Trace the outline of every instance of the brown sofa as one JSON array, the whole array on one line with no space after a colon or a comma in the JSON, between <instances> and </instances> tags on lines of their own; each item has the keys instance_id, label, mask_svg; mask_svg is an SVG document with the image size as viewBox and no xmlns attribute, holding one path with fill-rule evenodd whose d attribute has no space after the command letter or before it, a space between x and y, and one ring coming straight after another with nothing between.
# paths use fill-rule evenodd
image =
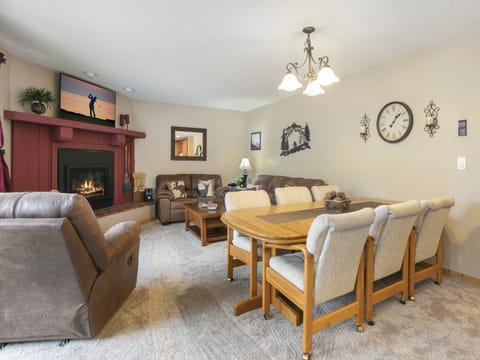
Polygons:
<instances>
[{"instance_id":1,"label":"brown sofa","mask_svg":"<svg viewBox=\"0 0 480 360\"><path fill-rule=\"evenodd\" d=\"M223 199L225 194L230 189L226 186L222 186L221 176L214 174L173 174L169 175L156 175L156 188L155 192L156 204L156 216L162 224L167 224L173 222L185 221L185 213L183 204L196 202L200 198L209 197L205 194L201 194L198 188L199 181L206 181L213 179L215 185L210 195L210 199ZM183 197L178 197L179 193L176 194L168 188L168 184L173 182L184 183L183 188L179 191L183 192Z\"/></svg>"},{"instance_id":2,"label":"brown sofa","mask_svg":"<svg viewBox=\"0 0 480 360\"><path fill-rule=\"evenodd\" d=\"M324 181L320 179L313 179L297 177L291 177L276 175L258 175L255 180L253 185L260 189L265 190L269 195L272 204L276 204L275 195L275 188L279 187L292 186L307 186L310 190L312 186L316 186L327 185Z\"/></svg>"},{"instance_id":3,"label":"brown sofa","mask_svg":"<svg viewBox=\"0 0 480 360\"><path fill-rule=\"evenodd\" d=\"M140 226L135 222L124 222L113 226L104 235L90 205L82 195L48 192L27 193L0 193L0 303L2 308L0 312L0 343L23 341L86 338L95 337L136 286L138 262Z\"/></svg>"}]
</instances>

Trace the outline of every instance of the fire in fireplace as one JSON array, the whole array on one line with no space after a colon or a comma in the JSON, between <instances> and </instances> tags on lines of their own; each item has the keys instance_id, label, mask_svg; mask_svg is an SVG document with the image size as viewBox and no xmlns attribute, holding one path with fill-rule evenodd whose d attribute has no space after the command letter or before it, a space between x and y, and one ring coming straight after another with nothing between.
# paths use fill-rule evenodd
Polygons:
<instances>
[{"instance_id":1,"label":"fire in fireplace","mask_svg":"<svg viewBox=\"0 0 480 360\"><path fill-rule=\"evenodd\" d=\"M85 169L81 168L75 168L70 170L71 174L71 187L73 192L83 195L87 198L105 195L105 185L104 183L105 179L108 175L108 168L95 168L91 169L89 168Z\"/></svg>"},{"instance_id":2,"label":"fire in fireplace","mask_svg":"<svg viewBox=\"0 0 480 360\"><path fill-rule=\"evenodd\" d=\"M74 149L59 149L58 154L58 181L59 191L69 193L77 193L82 195L90 202L91 206L95 209L111 206L113 203L114 186L113 175L113 164L114 156L113 152L107 151L86 150Z\"/></svg>"}]
</instances>

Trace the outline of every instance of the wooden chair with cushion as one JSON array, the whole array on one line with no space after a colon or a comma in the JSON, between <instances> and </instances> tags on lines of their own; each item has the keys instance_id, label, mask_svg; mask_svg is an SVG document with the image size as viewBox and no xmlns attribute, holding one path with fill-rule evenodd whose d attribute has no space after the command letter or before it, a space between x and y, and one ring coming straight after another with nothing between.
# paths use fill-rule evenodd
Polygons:
<instances>
[{"instance_id":1,"label":"wooden chair with cushion","mask_svg":"<svg viewBox=\"0 0 480 360\"><path fill-rule=\"evenodd\" d=\"M408 294L408 243L410 236L413 236L413 226L421 209L419 201L412 200L407 202L390 205L384 205L378 206L375 210L375 219L370 229L370 232L366 247L366 319L369 325L373 325L373 305L378 303L401 292L401 303L405 304ZM388 285L374 291L374 282L387 277L400 271L401 275L399 280L392 282Z\"/></svg>"},{"instance_id":2,"label":"wooden chair with cushion","mask_svg":"<svg viewBox=\"0 0 480 360\"><path fill-rule=\"evenodd\" d=\"M249 301L239 303L234 306L234 315L237 316L245 312L261 306L261 298L258 293L257 286L257 265L258 259L261 255L261 243L257 240L241 234L237 231L229 227L227 233L227 277L229 281L233 280L233 268L244 265L250 266L250 297ZM249 208L262 207L271 205L269 196L266 191L262 190L256 191L248 191L228 192L225 197L225 205L226 211Z\"/></svg>"},{"instance_id":3,"label":"wooden chair with cushion","mask_svg":"<svg viewBox=\"0 0 480 360\"><path fill-rule=\"evenodd\" d=\"M435 284L440 284L443 279L442 273L443 257L443 245L441 239L442 231L450 210L455 204L454 198L450 196L444 196L422 201L420 202L422 209L416 220L415 227L415 237L411 238L409 246L409 299L415 301L415 284L425 279L434 275L436 276ZM436 257L436 262L432 263L427 263L423 261L431 259ZM417 266L420 262L422 266Z\"/></svg>"},{"instance_id":4,"label":"wooden chair with cushion","mask_svg":"<svg viewBox=\"0 0 480 360\"><path fill-rule=\"evenodd\" d=\"M282 205L300 203L312 202L312 198L310 190L304 186L288 186L286 187L281 187L275 188L275 196L277 205Z\"/></svg>"},{"instance_id":5,"label":"wooden chair with cushion","mask_svg":"<svg viewBox=\"0 0 480 360\"><path fill-rule=\"evenodd\" d=\"M279 292L301 309L303 316L303 335L302 346L304 358L309 359L312 348L312 335L356 315L357 330L361 332L364 315L364 248L368 235L369 229L374 219L374 212L370 207L355 212L340 214L324 214L315 218L309 230L305 244L287 245L264 244L264 264L263 309L264 317L268 320L272 295L272 291ZM329 313L314 319L313 312L315 306L349 293L355 290L355 299L350 303ZM301 250L299 252L278 256L272 256L272 252L278 249L293 250Z\"/></svg>"},{"instance_id":6,"label":"wooden chair with cushion","mask_svg":"<svg viewBox=\"0 0 480 360\"><path fill-rule=\"evenodd\" d=\"M336 185L323 185L321 186L312 186L311 189L314 201L323 201L326 193L333 191L337 192L341 192L342 190Z\"/></svg>"}]
</instances>

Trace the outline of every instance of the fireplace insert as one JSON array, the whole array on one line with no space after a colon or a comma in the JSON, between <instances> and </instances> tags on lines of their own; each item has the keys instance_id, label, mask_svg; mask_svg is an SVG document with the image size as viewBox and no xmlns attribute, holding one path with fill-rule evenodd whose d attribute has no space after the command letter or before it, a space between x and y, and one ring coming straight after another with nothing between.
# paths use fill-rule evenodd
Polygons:
<instances>
[{"instance_id":1,"label":"fireplace insert","mask_svg":"<svg viewBox=\"0 0 480 360\"><path fill-rule=\"evenodd\" d=\"M76 193L80 194L86 198L94 209L104 208L113 205L113 192L114 154L110 151L85 150L75 149L59 149L58 156L58 183L59 191L69 193Z\"/></svg>"}]
</instances>

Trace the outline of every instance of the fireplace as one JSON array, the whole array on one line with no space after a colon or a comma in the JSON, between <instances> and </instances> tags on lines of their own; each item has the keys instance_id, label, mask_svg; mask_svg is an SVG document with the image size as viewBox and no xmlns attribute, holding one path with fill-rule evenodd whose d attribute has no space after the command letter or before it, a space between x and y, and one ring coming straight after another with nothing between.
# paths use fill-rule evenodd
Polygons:
<instances>
[{"instance_id":1,"label":"fireplace","mask_svg":"<svg viewBox=\"0 0 480 360\"><path fill-rule=\"evenodd\" d=\"M114 169L114 153L110 151L89 150L75 149L66 149L60 148L58 151L58 190L62 192L80 194L86 198L94 209L104 208L113 205L114 183L113 179Z\"/></svg>"}]
</instances>

